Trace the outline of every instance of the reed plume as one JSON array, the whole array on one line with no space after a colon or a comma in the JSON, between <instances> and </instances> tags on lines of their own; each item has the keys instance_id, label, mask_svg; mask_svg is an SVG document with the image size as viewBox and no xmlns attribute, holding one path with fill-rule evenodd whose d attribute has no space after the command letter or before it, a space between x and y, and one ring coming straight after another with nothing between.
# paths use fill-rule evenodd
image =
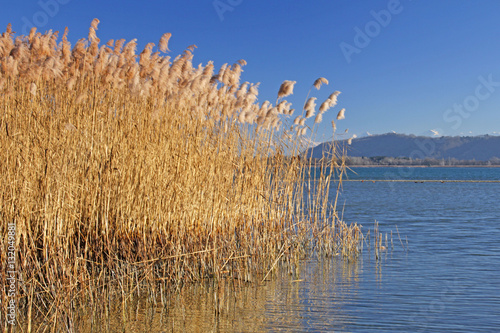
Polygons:
<instances>
[{"instance_id":1,"label":"reed plume","mask_svg":"<svg viewBox=\"0 0 500 333\"><path fill-rule=\"evenodd\" d=\"M313 116L314 116L315 112L316 103L315 102L317 98L315 97L310 97L307 101L304 107L304 109L306 112L305 118L309 118Z\"/></svg>"},{"instance_id":2,"label":"reed plume","mask_svg":"<svg viewBox=\"0 0 500 333\"><path fill-rule=\"evenodd\" d=\"M278 99L281 98L288 96L292 94L293 94L293 89L296 82L297 81L293 81L285 80L280 87L278 93Z\"/></svg>"},{"instance_id":3,"label":"reed plume","mask_svg":"<svg viewBox=\"0 0 500 333\"><path fill-rule=\"evenodd\" d=\"M318 91L323 83L324 84L328 85L329 83L327 79L322 77L321 77L317 79L316 79L313 85Z\"/></svg>"},{"instance_id":4,"label":"reed plume","mask_svg":"<svg viewBox=\"0 0 500 333\"><path fill-rule=\"evenodd\" d=\"M159 50L164 53L171 50L168 49L168 43L171 37L171 33L166 33L164 34L163 34L160 40L159 45Z\"/></svg>"},{"instance_id":5,"label":"reed plume","mask_svg":"<svg viewBox=\"0 0 500 333\"><path fill-rule=\"evenodd\" d=\"M67 29L59 43L57 32L41 33L32 28L28 36L15 37L10 24L0 38L0 101L3 114L0 118L0 188L0 233L6 236L8 223L15 221L18 271L23 282L17 295L21 320L30 321L31 312L54 323L51 327L66 327L75 302L98 302L102 288L119 287L118 295L128 295L149 284L155 290L167 284L169 288L210 278L250 281L267 276L277 262L290 262L305 257L307 253L356 255L355 238L344 235L360 233L354 226L347 226L329 202L330 183L343 160L336 155L318 162L322 166L313 197L304 196L306 178L311 165L302 159L306 119L314 115L315 97L310 98L304 108L306 115L294 119L295 130L288 130L288 116L293 113L292 104L284 100L274 106L270 101L258 102L258 84L240 83L245 60L215 70L213 62L193 67L194 45L172 59L155 51L151 42L137 55L137 40L113 39L102 45L96 34L99 19L91 22L88 38L79 40L72 46L67 38ZM6 313L6 274L0 274L1 315ZM282 98L293 92L294 81L285 81L277 95ZM166 53L171 34L163 34L157 48ZM6 262L6 243L0 238L0 262Z\"/></svg>"},{"instance_id":6,"label":"reed plume","mask_svg":"<svg viewBox=\"0 0 500 333\"><path fill-rule=\"evenodd\" d=\"M336 119L339 120L345 119L345 110L344 108L342 109L338 112L337 117Z\"/></svg>"},{"instance_id":7,"label":"reed plume","mask_svg":"<svg viewBox=\"0 0 500 333\"><path fill-rule=\"evenodd\" d=\"M335 91L335 92L331 94L325 102L328 101L329 106L330 108L336 106L337 102L338 95L341 93L339 91Z\"/></svg>"}]
</instances>

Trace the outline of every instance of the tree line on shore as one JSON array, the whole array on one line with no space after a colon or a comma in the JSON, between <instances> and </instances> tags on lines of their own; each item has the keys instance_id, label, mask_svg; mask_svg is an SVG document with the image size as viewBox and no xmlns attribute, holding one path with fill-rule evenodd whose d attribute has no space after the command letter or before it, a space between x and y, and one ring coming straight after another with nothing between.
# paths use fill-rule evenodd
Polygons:
<instances>
[{"instance_id":1,"label":"tree line on shore","mask_svg":"<svg viewBox=\"0 0 500 333\"><path fill-rule=\"evenodd\" d=\"M406 157L390 157L386 156L360 157L351 156L346 158L346 165L351 166L500 166L500 158L494 157L486 161L476 160L461 160L454 158L432 158L428 157L424 159L414 159Z\"/></svg>"}]
</instances>

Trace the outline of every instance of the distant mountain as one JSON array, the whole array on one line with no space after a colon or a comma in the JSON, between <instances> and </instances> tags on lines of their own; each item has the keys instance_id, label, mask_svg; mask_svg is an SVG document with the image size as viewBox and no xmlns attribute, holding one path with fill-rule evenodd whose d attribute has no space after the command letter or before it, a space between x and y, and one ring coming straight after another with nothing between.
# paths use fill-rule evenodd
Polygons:
<instances>
[{"instance_id":1,"label":"distant mountain","mask_svg":"<svg viewBox=\"0 0 500 333\"><path fill-rule=\"evenodd\" d=\"M487 135L470 137L432 137L387 133L388 134L374 135L353 139L351 145L347 145L347 140L337 141L338 146L347 150L347 155L354 157L371 157L382 156L398 158L399 157L417 159L423 159L428 158L487 161L493 158L500 158L500 136L493 136ZM320 158L324 152L331 150L331 142L326 142L318 145L312 149L312 155L316 158Z\"/></svg>"}]
</instances>

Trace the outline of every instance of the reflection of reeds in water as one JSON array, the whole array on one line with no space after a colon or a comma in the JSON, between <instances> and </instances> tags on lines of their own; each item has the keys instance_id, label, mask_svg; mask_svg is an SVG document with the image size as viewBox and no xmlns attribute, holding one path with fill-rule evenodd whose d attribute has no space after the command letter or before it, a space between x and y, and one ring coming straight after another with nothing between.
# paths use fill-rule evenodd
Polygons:
<instances>
[{"instance_id":1,"label":"reflection of reeds in water","mask_svg":"<svg viewBox=\"0 0 500 333\"><path fill-rule=\"evenodd\" d=\"M158 53L151 42L137 57L135 41L116 40L102 46L96 32L98 21L93 20L87 40L80 40L72 48L65 32L60 43L57 32L38 33L34 28L28 36L14 37L10 25L0 38L0 100L2 112L0 123L0 187L1 235L7 235L7 222L16 222L17 269L21 282L18 293L20 316L29 322L36 313L43 313L46 320L71 327L72 309L83 299L96 303L100 293L113 284L125 299L132 293L139 293L144 285L176 286L204 279L229 277L243 281L252 281L269 276L279 262L292 262L312 251L326 255L356 256L361 235L359 227L346 225L336 213L336 199L332 205L328 193L335 169L343 170L344 160L334 155L320 162L323 170L311 195L304 197L304 178L312 166L300 157L302 134L308 128L303 117L290 128L280 129L294 110L283 98L293 92L293 81L285 81L275 106L268 102L257 104L257 85L239 81L244 59L215 73L213 64L193 66L193 45L174 59L161 54L168 49L169 33L162 37ZM4 241L2 236L0 260L6 262ZM328 107L335 105L338 91L328 99ZM315 113L311 103L305 111L307 117ZM5 287L6 281L2 274L0 285ZM327 84L326 78L315 85ZM3 287L0 297L7 298Z\"/></svg>"},{"instance_id":2,"label":"reflection of reeds in water","mask_svg":"<svg viewBox=\"0 0 500 333\"><path fill-rule=\"evenodd\" d=\"M283 331L293 330L306 331L309 323L304 322L304 316L313 313L318 316L314 322L317 330L326 331L348 324L355 319L344 307L352 302L352 297L358 293L360 274L362 270L362 260L327 260L311 260L298 262L299 270L298 276L290 276L287 267L277 268L275 279L264 284L248 283L240 283L236 280L224 279L217 282L209 280L194 284L186 284L178 289L160 293L147 289L122 303L106 290L102 295L103 301L97 304L87 304L83 302L71 314L74 330L78 332L147 332L263 332L281 327ZM321 318L320 308L324 313Z\"/></svg>"}]
</instances>

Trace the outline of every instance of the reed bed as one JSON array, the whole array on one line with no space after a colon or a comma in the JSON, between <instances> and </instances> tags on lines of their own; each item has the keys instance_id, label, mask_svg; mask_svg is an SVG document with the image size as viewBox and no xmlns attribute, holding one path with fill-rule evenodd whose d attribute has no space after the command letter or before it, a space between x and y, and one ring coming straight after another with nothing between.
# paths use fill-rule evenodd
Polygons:
<instances>
[{"instance_id":1,"label":"reed bed","mask_svg":"<svg viewBox=\"0 0 500 333\"><path fill-rule=\"evenodd\" d=\"M15 223L18 320L28 324L28 331L35 316L62 329L71 328L72 312L80 302L99 302L99 295L113 286L124 299L148 286L152 292L210 278L257 282L269 279L278 264L293 264L310 254L353 257L357 255L362 237L359 226L346 224L337 215L335 198L329 198L330 186L341 186L341 179L335 178L335 172L343 173L344 159L335 154L320 161L321 171L314 184L307 181L312 165L302 153L305 135L314 114L314 100L306 102L301 115L292 120L293 108L284 98L293 92L294 81L285 81L279 91L276 103L257 103L258 85L239 81L245 60L215 70L213 62L196 66L193 62L194 45L173 59L166 55L170 34L163 35L157 47L150 42L140 54L136 54L136 41L112 40L102 45L96 34L98 19L91 23L88 37L71 46L65 31L60 41L57 32L40 33L33 28L28 36L16 36L9 25L0 38L0 235L0 262L6 263L8 224ZM2 305L0 322L5 323L7 274L3 268L0 277ZM335 92L321 107L312 129L329 108L335 106L339 92ZM322 79L313 85L317 88L329 82Z\"/></svg>"}]
</instances>

